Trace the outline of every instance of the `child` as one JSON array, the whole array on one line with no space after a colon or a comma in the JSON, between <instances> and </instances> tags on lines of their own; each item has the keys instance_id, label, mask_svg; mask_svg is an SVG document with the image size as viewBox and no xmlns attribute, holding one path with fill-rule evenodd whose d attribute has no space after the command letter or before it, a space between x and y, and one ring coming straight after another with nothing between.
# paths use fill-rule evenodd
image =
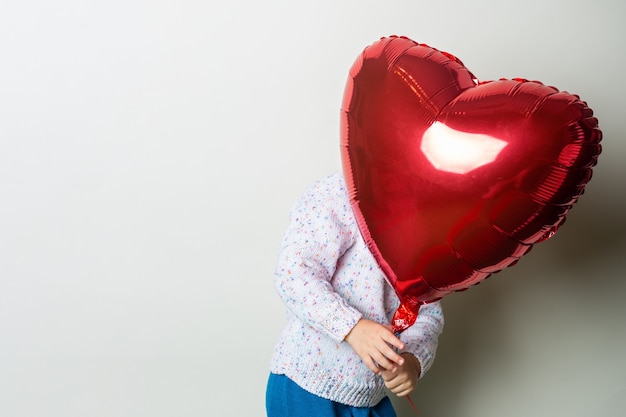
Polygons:
<instances>
[{"instance_id":1,"label":"child","mask_svg":"<svg viewBox=\"0 0 626 417\"><path fill-rule=\"evenodd\" d=\"M397 337L391 331L390 320L399 303L396 293L386 280L360 234L350 204L342 174L334 174L319 180L310 187L292 209L290 223L284 238L275 275L275 286L287 309L287 322L272 355L266 398L267 417L336 416L396 416L390 401L385 394L385 387L398 396L406 396L414 389L417 381L431 366L444 322L440 303L422 305L416 323Z\"/></svg>"}]
</instances>

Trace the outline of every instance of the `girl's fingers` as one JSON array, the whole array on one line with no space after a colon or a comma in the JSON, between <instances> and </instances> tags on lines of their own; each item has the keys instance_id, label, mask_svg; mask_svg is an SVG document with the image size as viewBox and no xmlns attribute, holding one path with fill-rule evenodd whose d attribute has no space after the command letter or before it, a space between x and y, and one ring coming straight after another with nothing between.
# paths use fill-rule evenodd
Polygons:
<instances>
[{"instance_id":1,"label":"girl's fingers","mask_svg":"<svg viewBox=\"0 0 626 417\"><path fill-rule=\"evenodd\" d=\"M369 360L364 360L364 362L369 369L376 374L380 374L381 372L381 370L372 359L367 359Z\"/></svg>"},{"instance_id":2,"label":"girl's fingers","mask_svg":"<svg viewBox=\"0 0 626 417\"><path fill-rule=\"evenodd\" d=\"M392 392L398 396L404 396L409 394L413 391L413 386L407 381L402 381L400 382L394 379L390 381L386 381L385 386Z\"/></svg>"},{"instance_id":3,"label":"girl's fingers","mask_svg":"<svg viewBox=\"0 0 626 417\"><path fill-rule=\"evenodd\" d=\"M405 347L404 343L392 333L390 332L384 335L383 336L383 340L387 343L396 348L396 349L403 350Z\"/></svg>"},{"instance_id":4,"label":"girl's fingers","mask_svg":"<svg viewBox=\"0 0 626 417\"><path fill-rule=\"evenodd\" d=\"M387 345L386 345L382 347L381 354L384 355L387 360L391 361L395 365L402 365L404 362L404 358L391 348ZM386 368L389 369L391 368Z\"/></svg>"},{"instance_id":5,"label":"girl's fingers","mask_svg":"<svg viewBox=\"0 0 626 417\"><path fill-rule=\"evenodd\" d=\"M374 358L377 362L379 366L393 373L397 372L397 367L402 365L404 362L404 358L388 346L384 345L379 351L377 356Z\"/></svg>"},{"instance_id":6,"label":"girl's fingers","mask_svg":"<svg viewBox=\"0 0 626 417\"><path fill-rule=\"evenodd\" d=\"M383 369L388 370L391 372L395 372L397 369L395 364L390 361L383 355L378 355L378 357L376 361L380 367L385 368ZM381 371L379 367L379 371Z\"/></svg>"}]
</instances>

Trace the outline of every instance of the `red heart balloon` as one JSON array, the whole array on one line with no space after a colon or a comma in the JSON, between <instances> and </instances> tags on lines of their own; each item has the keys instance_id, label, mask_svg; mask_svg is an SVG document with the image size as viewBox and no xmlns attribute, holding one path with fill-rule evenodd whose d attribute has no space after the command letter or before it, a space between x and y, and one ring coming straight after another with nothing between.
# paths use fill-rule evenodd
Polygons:
<instances>
[{"instance_id":1,"label":"red heart balloon","mask_svg":"<svg viewBox=\"0 0 626 417\"><path fill-rule=\"evenodd\" d=\"M516 262L536 244L554 234L588 183L601 150L601 132L591 109L579 97L535 81L504 79L482 83L454 56L403 37L384 38L365 49L351 68L344 96L341 121L341 148L344 173L357 223L367 244L402 303L392 321L395 331L402 331L414 322L421 304L435 301L452 292L464 290Z\"/></svg>"}]
</instances>

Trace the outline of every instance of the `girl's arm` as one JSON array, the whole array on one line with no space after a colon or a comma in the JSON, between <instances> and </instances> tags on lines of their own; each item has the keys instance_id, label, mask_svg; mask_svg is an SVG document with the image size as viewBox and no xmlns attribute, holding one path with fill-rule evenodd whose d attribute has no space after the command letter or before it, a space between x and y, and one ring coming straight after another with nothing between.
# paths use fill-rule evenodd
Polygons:
<instances>
[{"instance_id":1,"label":"girl's arm","mask_svg":"<svg viewBox=\"0 0 626 417\"><path fill-rule=\"evenodd\" d=\"M354 243L359 234L341 177L333 176L318 182L308 189L292 209L288 228L284 238L275 275L275 286L286 307L303 322L327 335L338 342L346 340L373 373L381 374L382 368L394 370L405 361L393 348L403 349L405 344L393 334L389 327L363 318L360 312L346 302L344 298L335 292L331 284L338 260Z\"/></svg>"},{"instance_id":2,"label":"girl's arm","mask_svg":"<svg viewBox=\"0 0 626 417\"><path fill-rule=\"evenodd\" d=\"M290 212L290 222L283 240L274 280L277 291L287 308L301 320L316 329L325 333L338 342L342 341L361 318L361 313L350 305L333 290L330 281L335 271L337 261L355 241L357 230L350 220L351 213L340 176L326 178L313 184L300 198Z\"/></svg>"}]
</instances>

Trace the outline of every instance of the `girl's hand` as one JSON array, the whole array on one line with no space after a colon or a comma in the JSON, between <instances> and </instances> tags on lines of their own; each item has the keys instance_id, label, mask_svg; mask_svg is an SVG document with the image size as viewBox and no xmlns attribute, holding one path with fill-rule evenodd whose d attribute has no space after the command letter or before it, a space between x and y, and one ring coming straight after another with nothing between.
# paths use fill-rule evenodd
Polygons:
<instances>
[{"instance_id":1,"label":"girl's hand","mask_svg":"<svg viewBox=\"0 0 626 417\"><path fill-rule=\"evenodd\" d=\"M401 354L405 360L404 364L400 366L394 371L388 371L386 370L382 372L382 377L385 382L385 386L392 392L398 396L401 397L409 395L415 389L421 370L421 366L419 361L412 354L405 352Z\"/></svg>"},{"instance_id":2,"label":"girl's hand","mask_svg":"<svg viewBox=\"0 0 626 417\"><path fill-rule=\"evenodd\" d=\"M347 335L345 339L372 372L381 375L385 369L395 373L404 362L404 358L394 351L393 347L400 350L404 349L404 343L393 334L390 327L362 318Z\"/></svg>"}]
</instances>

